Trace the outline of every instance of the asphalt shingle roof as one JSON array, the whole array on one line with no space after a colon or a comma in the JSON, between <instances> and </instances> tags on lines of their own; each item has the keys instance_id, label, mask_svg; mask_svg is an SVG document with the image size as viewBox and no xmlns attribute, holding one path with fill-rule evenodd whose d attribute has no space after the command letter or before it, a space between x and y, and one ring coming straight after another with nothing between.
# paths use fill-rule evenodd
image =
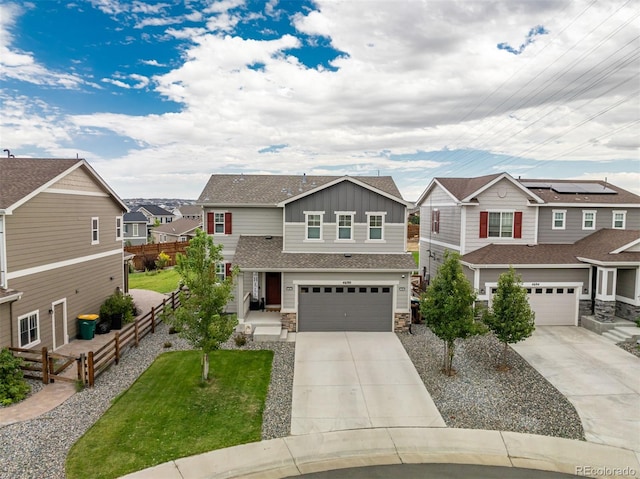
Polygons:
<instances>
[{"instance_id":1,"label":"asphalt shingle roof","mask_svg":"<svg viewBox=\"0 0 640 479\"><path fill-rule=\"evenodd\" d=\"M544 200L547 203L571 203L580 204L591 203L614 204L640 204L640 196L601 180L576 180L522 179L521 183L537 196ZM580 184L596 184L610 189L616 191L616 194L603 194L591 193L587 194L565 193L559 193L551 189L546 188L528 187L526 183L547 183L551 185L556 184L567 184L571 183Z\"/></svg>"},{"instance_id":2,"label":"asphalt shingle roof","mask_svg":"<svg viewBox=\"0 0 640 479\"><path fill-rule=\"evenodd\" d=\"M136 211L135 212L131 212L123 214L123 221L127 223L145 223L147 222L147 218L142 212Z\"/></svg>"},{"instance_id":3,"label":"asphalt shingle roof","mask_svg":"<svg viewBox=\"0 0 640 479\"><path fill-rule=\"evenodd\" d=\"M156 232L169 234L174 235L179 235L187 233L192 231L199 227L201 228L202 226L201 222L196 220L181 218L182 219L175 220L169 223L160 225L152 229L152 231Z\"/></svg>"},{"instance_id":4,"label":"asphalt shingle roof","mask_svg":"<svg viewBox=\"0 0 640 479\"><path fill-rule=\"evenodd\" d=\"M640 262L640 252L623 252L616 254L610 253L621 247L640 239L640 230L633 230L602 229L572 244L507 245L489 245L464 255L461 259L466 262L477 265L506 264L581 264L580 258L605 262Z\"/></svg>"},{"instance_id":5,"label":"asphalt shingle roof","mask_svg":"<svg viewBox=\"0 0 640 479\"><path fill-rule=\"evenodd\" d=\"M504 173L495 174L472 178L452 178L444 177L435 179L455 197L460 201L489 183Z\"/></svg>"},{"instance_id":6,"label":"asphalt shingle roof","mask_svg":"<svg viewBox=\"0 0 640 479\"><path fill-rule=\"evenodd\" d=\"M283 242L282 236L240 236L237 246L233 262L242 269L263 269L284 270L301 269L326 270L333 269L356 270L388 270L411 271L417 268L411 253L389 254L353 254L346 256L342 253L286 253L282 252Z\"/></svg>"},{"instance_id":7,"label":"asphalt shingle roof","mask_svg":"<svg viewBox=\"0 0 640 479\"><path fill-rule=\"evenodd\" d=\"M147 204L143 205L140 205L137 209L138 212L142 208L143 208L154 216L173 216L173 214L165 209L159 206L151 204Z\"/></svg>"},{"instance_id":8,"label":"asphalt shingle roof","mask_svg":"<svg viewBox=\"0 0 640 479\"><path fill-rule=\"evenodd\" d=\"M83 160L79 159L45 159L23 158L0 158L0 208L4 209L8 208L16 203L67 170Z\"/></svg>"},{"instance_id":9,"label":"asphalt shingle roof","mask_svg":"<svg viewBox=\"0 0 640 479\"><path fill-rule=\"evenodd\" d=\"M197 201L198 204L211 205L274 205L343 177L339 176L278 175L251 175L238 174L234 175L212 175ZM401 201L402 197L392 177L388 176L373 177L355 176L352 178L400 199Z\"/></svg>"}]
</instances>

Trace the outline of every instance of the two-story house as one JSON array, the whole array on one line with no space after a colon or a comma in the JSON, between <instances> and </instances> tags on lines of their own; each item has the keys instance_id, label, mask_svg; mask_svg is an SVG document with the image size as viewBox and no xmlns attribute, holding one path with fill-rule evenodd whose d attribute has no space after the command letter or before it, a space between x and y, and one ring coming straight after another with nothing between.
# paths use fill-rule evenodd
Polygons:
<instances>
[{"instance_id":1,"label":"two-story house","mask_svg":"<svg viewBox=\"0 0 640 479\"><path fill-rule=\"evenodd\" d=\"M147 243L147 217L141 212L135 211L126 213L123 216L123 228L125 245L126 244L134 246L137 245L143 245Z\"/></svg>"},{"instance_id":2,"label":"two-story house","mask_svg":"<svg viewBox=\"0 0 640 479\"><path fill-rule=\"evenodd\" d=\"M244 175L213 175L196 202L204 208L204 230L213 237L215 244L223 244L224 264L218 265L221 278L236 265L240 270L234 300L228 307L229 311L236 312L240 323L250 322L251 304L259 301L267 310L278 311L283 329L290 331L392 331L406 328L410 319L410 275L416 267L411 255L406 252L406 204L391 177Z\"/></svg>"},{"instance_id":3,"label":"two-story house","mask_svg":"<svg viewBox=\"0 0 640 479\"><path fill-rule=\"evenodd\" d=\"M593 314L601 322L611 322L615 316L635 320L640 313L640 197L621 188L601 181L555 180L518 180L505 173L473 178L434 178L416 203L421 210L420 249L420 270L427 281L437 270L445 250L459 251L465 273L478 293L479 300L490 303L499 275L511 265L517 269L529 294L529 301L536 314L536 324L578 325L581 316Z\"/></svg>"},{"instance_id":4,"label":"two-story house","mask_svg":"<svg viewBox=\"0 0 640 479\"><path fill-rule=\"evenodd\" d=\"M102 302L118 288L125 289L125 264L123 256L123 228L122 217L127 208L123 202L89 165L83 159L55 159L1 158L0 163L0 346L58 348L77 336L77 315L89 313L97 313Z\"/></svg>"},{"instance_id":5,"label":"two-story house","mask_svg":"<svg viewBox=\"0 0 640 479\"><path fill-rule=\"evenodd\" d=\"M173 215L177 218L192 219L190 220L202 221L202 207L197 205L182 205L172 211Z\"/></svg>"},{"instance_id":6,"label":"two-story house","mask_svg":"<svg viewBox=\"0 0 640 479\"><path fill-rule=\"evenodd\" d=\"M151 237L154 243L180 242L184 242L188 241L194 237L197 229L202 229L202 222L199 220L181 218L168 223L152 228L151 233Z\"/></svg>"},{"instance_id":7,"label":"two-story house","mask_svg":"<svg viewBox=\"0 0 640 479\"><path fill-rule=\"evenodd\" d=\"M159 206L152 204L145 204L139 206L136 211L143 213L147 220L147 228L146 235L151 236L151 229L157 225L167 224L173 221L174 215L169 211Z\"/></svg>"}]
</instances>

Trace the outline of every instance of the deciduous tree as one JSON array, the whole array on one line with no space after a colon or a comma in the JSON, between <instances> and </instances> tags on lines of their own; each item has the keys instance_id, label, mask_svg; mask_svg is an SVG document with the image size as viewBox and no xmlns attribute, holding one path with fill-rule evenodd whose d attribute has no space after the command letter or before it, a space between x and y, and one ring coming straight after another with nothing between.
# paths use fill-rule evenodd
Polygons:
<instances>
[{"instance_id":1,"label":"deciduous tree","mask_svg":"<svg viewBox=\"0 0 640 479\"><path fill-rule=\"evenodd\" d=\"M476 296L470 283L464 275L459 259L459 254L445 251L444 260L421 299L421 311L427 325L445 344L444 363L444 372L449 375L453 375L455 371L452 366L456 339L463 339L482 332L482 328L476 322L474 316L474 305Z\"/></svg>"},{"instance_id":2,"label":"deciduous tree","mask_svg":"<svg viewBox=\"0 0 640 479\"><path fill-rule=\"evenodd\" d=\"M233 279L236 271L222 281L216 273L216 264L223 262L222 245L215 245L212 237L197 229L196 235L190 242L184 255L178 253L176 268L181 277L184 288L180 293L180 306L168 320L173 327L194 347L203 350L202 380L207 380L209 376L209 353L219 348L220 344L228 340L237 322L235 315L224 314L225 305L233 298Z\"/></svg>"}]
</instances>

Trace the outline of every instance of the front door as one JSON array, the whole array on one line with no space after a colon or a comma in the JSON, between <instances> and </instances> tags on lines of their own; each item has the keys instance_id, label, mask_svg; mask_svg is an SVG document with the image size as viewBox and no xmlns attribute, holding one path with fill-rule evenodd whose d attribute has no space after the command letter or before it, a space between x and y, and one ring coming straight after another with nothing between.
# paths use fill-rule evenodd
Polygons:
<instances>
[{"instance_id":1,"label":"front door","mask_svg":"<svg viewBox=\"0 0 640 479\"><path fill-rule=\"evenodd\" d=\"M266 305L281 305L281 273L277 272L266 272Z\"/></svg>"}]
</instances>

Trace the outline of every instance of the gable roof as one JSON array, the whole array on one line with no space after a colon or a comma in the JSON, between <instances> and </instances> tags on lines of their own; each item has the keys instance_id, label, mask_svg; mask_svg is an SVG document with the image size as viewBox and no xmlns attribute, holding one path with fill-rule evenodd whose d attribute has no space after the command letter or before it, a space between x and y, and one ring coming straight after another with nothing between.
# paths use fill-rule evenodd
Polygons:
<instances>
[{"instance_id":1,"label":"gable roof","mask_svg":"<svg viewBox=\"0 0 640 479\"><path fill-rule=\"evenodd\" d=\"M275 206L283 202L318 189L332 182L340 181L346 178L352 179L393 197L398 201L405 203L394 181L390 176L368 177L289 175L250 175L239 174L235 175L212 175L195 204L207 206L220 205L236 205Z\"/></svg>"},{"instance_id":2,"label":"gable roof","mask_svg":"<svg viewBox=\"0 0 640 479\"><path fill-rule=\"evenodd\" d=\"M154 216L173 216L173 214L165 209L159 206L152 204L146 204L138 206L136 211L140 211L143 209L149 213Z\"/></svg>"},{"instance_id":3,"label":"gable roof","mask_svg":"<svg viewBox=\"0 0 640 479\"><path fill-rule=\"evenodd\" d=\"M178 211L184 216L193 216L202 215L202 207L197 205L182 205L174 210L174 211Z\"/></svg>"},{"instance_id":4,"label":"gable roof","mask_svg":"<svg viewBox=\"0 0 640 479\"><path fill-rule=\"evenodd\" d=\"M504 179L510 182L536 203L543 203L544 200L536 195L507 173L505 172L495 174L469 178L453 177L455 178L440 177L434 178L427 188L421 195L416 204L421 204L435 185L439 185L446 192L455 200L462 203L467 203L471 201L478 195L498 182Z\"/></svg>"},{"instance_id":5,"label":"gable roof","mask_svg":"<svg viewBox=\"0 0 640 479\"><path fill-rule=\"evenodd\" d=\"M623 251L616 253L615 251L622 249L640 239L640 230L601 229L582 239L573 244L503 245L491 244L462 256L461 259L465 264L490 266L535 264L546 265L564 265L591 262L612 264L617 263L635 263L640 264L640 251Z\"/></svg>"},{"instance_id":6,"label":"gable roof","mask_svg":"<svg viewBox=\"0 0 640 479\"><path fill-rule=\"evenodd\" d=\"M173 235L182 235L193 231L197 228L201 228L203 224L199 221L190 219L181 218L170 223L164 224L154 228L150 231L161 233Z\"/></svg>"},{"instance_id":7,"label":"gable roof","mask_svg":"<svg viewBox=\"0 0 640 479\"><path fill-rule=\"evenodd\" d=\"M124 214L123 217L123 221L126 223L145 223L147 222L147 218L143 213L139 211L134 211L136 212L129 212Z\"/></svg>"},{"instance_id":8,"label":"gable roof","mask_svg":"<svg viewBox=\"0 0 640 479\"><path fill-rule=\"evenodd\" d=\"M10 213L16 208L43 191L57 181L78 168L84 168L109 195L122 207L123 211L129 211L124 203L118 196L91 167L84 159L53 159L31 158L0 158L0 212Z\"/></svg>"},{"instance_id":9,"label":"gable roof","mask_svg":"<svg viewBox=\"0 0 640 479\"><path fill-rule=\"evenodd\" d=\"M640 196L625 190L624 189L601 180L567 180L545 179L519 179L520 182L537 196L543 199L546 203L553 204L557 203L568 204L636 204L640 207ZM615 191L615 194L604 194L591 193L587 194L569 193L563 193L552 190L554 185L573 184L596 184L601 186L603 190L606 188ZM542 188L539 185L547 183L549 187Z\"/></svg>"}]
</instances>

